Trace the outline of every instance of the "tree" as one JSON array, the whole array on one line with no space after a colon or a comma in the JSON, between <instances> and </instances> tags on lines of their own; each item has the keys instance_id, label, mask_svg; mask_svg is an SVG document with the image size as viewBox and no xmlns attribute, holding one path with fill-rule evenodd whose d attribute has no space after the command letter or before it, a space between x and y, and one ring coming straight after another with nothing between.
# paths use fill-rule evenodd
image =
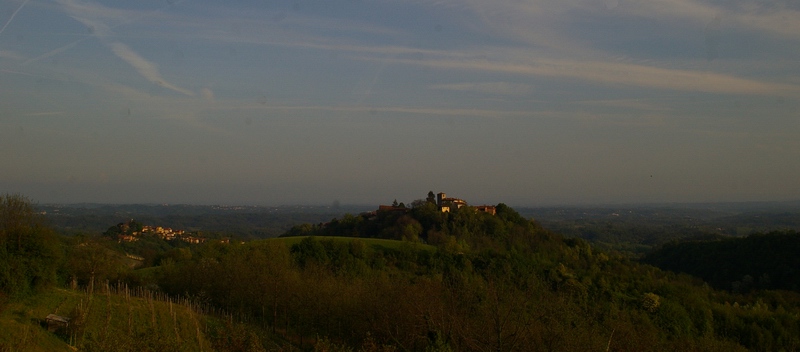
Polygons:
<instances>
[{"instance_id":1,"label":"tree","mask_svg":"<svg viewBox=\"0 0 800 352\"><path fill-rule=\"evenodd\" d=\"M61 255L54 232L45 226L41 215L36 212L29 199L20 195L6 195L0 196L0 291L13 295L23 295L32 291L53 284L56 280L56 271Z\"/></svg>"},{"instance_id":2,"label":"tree","mask_svg":"<svg viewBox=\"0 0 800 352\"><path fill-rule=\"evenodd\" d=\"M122 260L121 254L115 252L108 247L107 240L103 238L94 238L79 244L72 249L68 259L70 274L82 283L88 285L91 293L96 283L108 280L114 281L126 268Z\"/></svg>"},{"instance_id":3,"label":"tree","mask_svg":"<svg viewBox=\"0 0 800 352\"><path fill-rule=\"evenodd\" d=\"M435 194L431 191L429 191L427 196L426 201L433 204L436 204L436 199Z\"/></svg>"},{"instance_id":4,"label":"tree","mask_svg":"<svg viewBox=\"0 0 800 352\"><path fill-rule=\"evenodd\" d=\"M428 204L428 202L422 199L416 199L410 203L411 208L414 209L424 206L426 204Z\"/></svg>"}]
</instances>

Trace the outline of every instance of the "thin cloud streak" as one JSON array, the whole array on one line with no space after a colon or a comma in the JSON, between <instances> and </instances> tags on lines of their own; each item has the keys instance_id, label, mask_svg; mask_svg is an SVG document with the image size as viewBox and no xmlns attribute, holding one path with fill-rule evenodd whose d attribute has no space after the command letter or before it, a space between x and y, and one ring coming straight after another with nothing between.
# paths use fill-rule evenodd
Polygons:
<instances>
[{"instance_id":1,"label":"thin cloud streak","mask_svg":"<svg viewBox=\"0 0 800 352\"><path fill-rule=\"evenodd\" d=\"M556 60L537 60L530 64L476 61L436 60L412 60L396 59L389 59L399 64L420 65L446 69L455 69L476 71L499 72L535 76L568 78L603 84L618 84L648 88L695 92L738 94L758 94L762 95L775 94L800 94L800 87L788 84L765 82L716 73L663 68L633 64L603 62ZM362 57L363 60L376 60L370 57Z\"/></svg>"},{"instance_id":2,"label":"thin cloud streak","mask_svg":"<svg viewBox=\"0 0 800 352\"><path fill-rule=\"evenodd\" d=\"M490 118L511 117L523 117L533 115L529 112L525 111L490 110L483 109L432 108L392 107L347 106L334 106L312 105L305 106L291 105L272 105L266 106L256 105L242 106L238 104L232 104L227 106L217 105L208 108L211 110L266 110L289 111L319 111L363 113L400 113L420 115L457 116Z\"/></svg>"},{"instance_id":3,"label":"thin cloud streak","mask_svg":"<svg viewBox=\"0 0 800 352\"><path fill-rule=\"evenodd\" d=\"M77 40L55 49L47 52L38 56L31 58L23 62L22 65L24 66L41 60L47 58L57 55L74 47L84 41L94 37L86 37L81 39Z\"/></svg>"},{"instance_id":4,"label":"thin cloud streak","mask_svg":"<svg viewBox=\"0 0 800 352\"><path fill-rule=\"evenodd\" d=\"M588 106L592 106L616 108L620 108L628 110L655 111L671 111L667 107L636 99L617 99L615 100L601 100L579 101L576 103Z\"/></svg>"},{"instance_id":5,"label":"thin cloud streak","mask_svg":"<svg viewBox=\"0 0 800 352\"><path fill-rule=\"evenodd\" d=\"M465 83L439 84L430 86L429 89L469 92L499 95L526 95L531 93L532 89L530 85L524 84L505 82L482 82L480 83Z\"/></svg>"},{"instance_id":6,"label":"thin cloud streak","mask_svg":"<svg viewBox=\"0 0 800 352\"><path fill-rule=\"evenodd\" d=\"M762 2L748 2L748 6L736 6L732 3L729 7L709 4L700 1L690 0L651 0L637 3L633 5L620 6L614 9L627 15L661 21L690 20L702 25L714 18L721 18L724 22L739 28L754 30L777 34L795 39L800 41L800 11L783 8L776 10L771 10L764 7Z\"/></svg>"},{"instance_id":7,"label":"thin cloud streak","mask_svg":"<svg viewBox=\"0 0 800 352\"><path fill-rule=\"evenodd\" d=\"M127 11L108 8L104 6L87 2L81 3L71 0L60 0L59 3L63 6L66 13L89 28L91 33L108 47L118 57L133 67L139 74L152 83L189 96L195 96L194 92L179 87L169 82L161 76L156 64L151 62L140 55L127 45L118 41L109 41L108 38L114 34L111 27L104 20L115 19L123 23L133 21L129 19L131 14ZM70 48L87 38L84 38L25 62L29 62L54 55ZM138 15L139 19L145 15Z\"/></svg>"},{"instance_id":8,"label":"thin cloud streak","mask_svg":"<svg viewBox=\"0 0 800 352\"><path fill-rule=\"evenodd\" d=\"M24 57L23 56L15 52L10 51L6 51L0 50L0 58L3 58L15 60L20 60Z\"/></svg>"},{"instance_id":9,"label":"thin cloud streak","mask_svg":"<svg viewBox=\"0 0 800 352\"><path fill-rule=\"evenodd\" d=\"M443 68L516 73L533 76L571 78L605 84L618 84L641 87L684 91L735 94L798 94L800 87L791 84L770 82L752 78L737 77L729 74L687 69L665 68L651 65L601 61L561 60L555 58L580 49L584 55L576 55L572 57L606 57L613 61L614 55L589 55L603 50L586 48L584 44L560 36L545 40L563 43L552 47L565 49L549 55L551 59L537 59L538 54L532 49L524 50L522 55L509 52L497 54L490 63L475 59L480 53L462 52L458 50L436 50L390 45L370 45L338 42L329 38L295 37L232 36L216 33L205 38L226 42L230 41L255 44L297 47L310 49L394 56L390 57L352 57L361 60L367 60L385 63L390 62ZM692 1L679 0L620 6L615 9L629 16L638 16L665 20L677 18L689 18L702 25L716 14L724 13L723 9ZM509 13L529 14L535 18L562 14L571 8L590 6L582 2L570 6L565 4L544 6L540 4L516 5L501 2L495 4L498 10L476 9L488 16L498 16ZM507 35L526 37L537 29L524 24L510 32L503 32ZM781 23L769 20L771 15L747 15L759 19L763 23ZM439 86L433 89L467 90L467 87ZM422 60L402 58L406 54L419 56ZM527 62L515 63L520 57L525 57ZM486 88L473 87L473 91ZM694 62L692 66L703 66Z\"/></svg>"},{"instance_id":10,"label":"thin cloud streak","mask_svg":"<svg viewBox=\"0 0 800 352\"><path fill-rule=\"evenodd\" d=\"M29 0L24 0L20 6L14 11L10 17L6 22L2 28L0 28L0 34L2 34L17 14L25 5Z\"/></svg>"},{"instance_id":11,"label":"thin cloud streak","mask_svg":"<svg viewBox=\"0 0 800 352\"><path fill-rule=\"evenodd\" d=\"M138 11L113 9L97 4L79 4L72 0L56 0L68 14L72 13L71 17L85 24L94 35L99 28L106 31L106 34L113 34L112 30L120 26L136 22L160 12L161 10L142 13ZM87 40L96 37L92 35L74 41L40 55L27 60L22 65L26 65L54 56L66 51ZM96 17L102 18L107 21L116 21L117 23L112 26L106 26L103 22L94 21L87 24L85 19L86 14L92 14ZM181 4L184 0L181 0L174 3L174 5Z\"/></svg>"},{"instance_id":12,"label":"thin cloud streak","mask_svg":"<svg viewBox=\"0 0 800 352\"><path fill-rule=\"evenodd\" d=\"M115 55L119 57L135 68L143 77L156 84L172 90L186 95L193 96L194 92L178 87L166 81L161 75L156 65L142 57L126 45L120 42L113 42L108 44Z\"/></svg>"},{"instance_id":13,"label":"thin cloud streak","mask_svg":"<svg viewBox=\"0 0 800 352\"><path fill-rule=\"evenodd\" d=\"M21 115L24 116L29 116L33 117L40 116L52 116L63 115L66 113L63 111L54 111L50 112L44 112L28 113Z\"/></svg>"}]
</instances>

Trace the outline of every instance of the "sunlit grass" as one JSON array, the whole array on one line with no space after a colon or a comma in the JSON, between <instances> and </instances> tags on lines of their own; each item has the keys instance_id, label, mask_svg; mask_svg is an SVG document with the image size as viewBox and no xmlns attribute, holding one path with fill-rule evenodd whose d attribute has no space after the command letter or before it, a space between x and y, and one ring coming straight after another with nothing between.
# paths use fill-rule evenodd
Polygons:
<instances>
[{"instance_id":1,"label":"sunlit grass","mask_svg":"<svg viewBox=\"0 0 800 352\"><path fill-rule=\"evenodd\" d=\"M84 292L61 289L53 289L19 301L9 303L0 314L0 351L69 351L89 346L96 350L115 350L151 346L171 346L183 351L211 350L212 346L205 335L207 317L199 314L186 305L166 301L166 296L159 299L135 297L120 292L108 294L102 293L103 289L98 287L92 296ZM51 313L72 318L72 328L50 333L44 323L45 317ZM84 319L79 318L79 312L83 312Z\"/></svg>"}]
</instances>

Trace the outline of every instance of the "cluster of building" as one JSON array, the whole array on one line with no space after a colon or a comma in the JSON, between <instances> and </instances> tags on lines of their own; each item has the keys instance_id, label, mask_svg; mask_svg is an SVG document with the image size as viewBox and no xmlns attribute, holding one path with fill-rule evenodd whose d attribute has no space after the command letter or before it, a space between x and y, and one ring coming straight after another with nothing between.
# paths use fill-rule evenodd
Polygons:
<instances>
[{"instance_id":1,"label":"cluster of building","mask_svg":"<svg viewBox=\"0 0 800 352\"><path fill-rule=\"evenodd\" d=\"M443 192L436 194L434 199L433 192L429 192L427 201L436 204L440 211L445 212L449 212L454 209L459 209L469 205L464 199L449 197ZM480 212L488 213L492 215L496 215L496 207L492 205L480 205L471 207Z\"/></svg>"},{"instance_id":2,"label":"cluster of building","mask_svg":"<svg viewBox=\"0 0 800 352\"><path fill-rule=\"evenodd\" d=\"M174 230L170 228L166 228L158 226L142 226L142 234L149 234L154 235L161 238L165 240L173 240L176 236L180 236L184 235L185 231L181 230Z\"/></svg>"},{"instance_id":3,"label":"cluster of building","mask_svg":"<svg viewBox=\"0 0 800 352\"><path fill-rule=\"evenodd\" d=\"M123 233L118 236L118 240L121 242L133 242L138 241L140 236L150 235L166 240L171 240L178 239L188 243L197 244L205 242L205 238L188 235L184 230L176 230L159 226L146 226L142 226L142 231L134 231L127 234L126 227L121 227ZM124 226L126 224L120 224Z\"/></svg>"},{"instance_id":4,"label":"cluster of building","mask_svg":"<svg viewBox=\"0 0 800 352\"><path fill-rule=\"evenodd\" d=\"M441 212L447 212L469 206L465 200L458 198L449 197L444 193L442 192L435 194L431 191L425 201L436 205ZM496 207L492 205L479 205L470 207L479 212L487 213L492 215L496 215ZM409 209L402 205L392 204L394 205L380 205L377 211L406 211Z\"/></svg>"}]
</instances>

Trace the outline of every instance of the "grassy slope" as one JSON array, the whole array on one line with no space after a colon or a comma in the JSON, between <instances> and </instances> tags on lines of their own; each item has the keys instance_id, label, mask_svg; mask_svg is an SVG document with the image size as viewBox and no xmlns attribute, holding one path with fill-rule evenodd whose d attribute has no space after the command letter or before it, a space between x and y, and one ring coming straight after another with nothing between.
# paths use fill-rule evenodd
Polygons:
<instances>
[{"instance_id":1,"label":"grassy slope","mask_svg":"<svg viewBox=\"0 0 800 352\"><path fill-rule=\"evenodd\" d=\"M0 351L70 351L68 344L40 326L40 322L50 313L67 314L78 302L72 298L78 294L71 294L64 290L52 290L54 291L32 297L23 301L10 303L2 307L0 314Z\"/></svg>"},{"instance_id":2,"label":"grassy slope","mask_svg":"<svg viewBox=\"0 0 800 352\"><path fill-rule=\"evenodd\" d=\"M117 295L94 294L91 300L84 293L63 289L53 289L21 301L8 303L0 314L0 351L71 351L69 334L64 332L58 334L49 332L41 323L48 314L53 313L70 317L78 307L88 308L84 326L74 334L73 346L96 350L141 350L163 345L168 350L197 351L201 350L210 351L212 347L205 334L210 318L195 313L186 306L153 300Z\"/></svg>"},{"instance_id":3,"label":"grassy slope","mask_svg":"<svg viewBox=\"0 0 800 352\"><path fill-rule=\"evenodd\" d=\"M10 302L0 306L0 352L11 351L74 351L72 345L82 350L150 350L205 351L214 350L211 342L214 328L222 324L218 319L196 314L186 306L159 301L116 294L105 295L98 289L91 299L83 292L61 289L53 289L22 300ZM51 313L66 316L74 316L80 307L88 310L83 328L72 334L63 332L59 334L49 332L43 325L44 318ZM409 247L419 250L436 251L436 247L424 244L382 239L337 237L317 237L318 240L351 241L357 239L374 248L398 250ZM288 246L298 243L306 237L270 238L262 241L282 241Z\"/></svg>"}]
</instances>

